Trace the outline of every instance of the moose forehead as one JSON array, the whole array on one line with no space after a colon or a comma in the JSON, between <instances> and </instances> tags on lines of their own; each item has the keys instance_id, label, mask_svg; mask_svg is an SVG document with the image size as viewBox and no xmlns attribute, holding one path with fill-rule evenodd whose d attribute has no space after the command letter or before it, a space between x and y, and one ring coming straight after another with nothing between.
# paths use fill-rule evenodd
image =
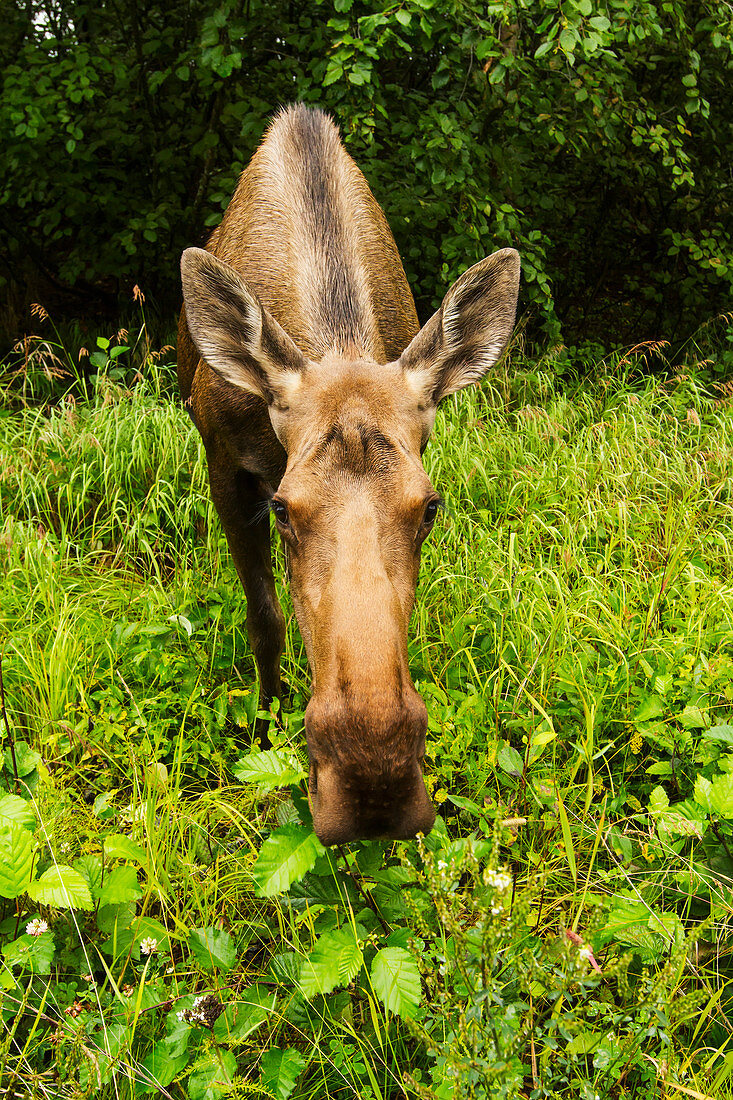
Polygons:
<instances>
[{"instance_id":1,"label":"moose forehead","mask_svg":"<svg viewBox=\"0 0 733 1100\"><path fill-rule=\"evenodd\" d=\"M377 424L358 419L353 421L338 421L332 424L320 440L314 452L314 461L326 468L334 468L360 477L372 474L384 477L388 476L398 456L398 447L385 435Z\"/></svg>"},{"instance_id":2,"label":"moose forehead","mask_svg":"<svg viewBox=\"0 0 733 1100\"><path fill-rule=\"evenodd\" d=\"M324 470L330 467L360 475L385 474L405 460L422 468L418 458L426 428L424 412L419 408L417 396L398 364L379 364L367 361L350 361L334 358L307 366L290 408L286 427L289 470L305 461Z\"/></svg>"}]
</instances>

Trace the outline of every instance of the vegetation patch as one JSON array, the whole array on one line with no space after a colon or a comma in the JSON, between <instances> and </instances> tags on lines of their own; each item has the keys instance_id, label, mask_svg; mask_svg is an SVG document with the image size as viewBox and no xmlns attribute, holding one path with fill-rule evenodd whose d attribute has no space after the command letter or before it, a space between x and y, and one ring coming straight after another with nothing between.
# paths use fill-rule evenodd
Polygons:
<instances>
[{"instance_id":1,"label":"vegetation patch","mask_svg":"<svg viewBox=\"0 0 733 1100\"><path fill-rule=\"evenodd\" d=\"M25 373L7 368L0 391L0 601L3 749L0 777L0 1085L8 1097L364 1098L731 1097L733 1005L728 967L733 865L733 412L730 389L707 363L649 376L638 353L589 363L580 382L560 349L538 363L515 357L480 388L444 402L425 461L448 506L425 548L410 643L411 673L428 704L427 783L441 813L432 834L407 843L370 842L325 850L314 835L306 795L303 714L308 697L308 669L286 589L279 592L290 621L284 667L290 702L269 714L271 750L251 744L258 706L254 666L244 635L245 602L208 496L202 450L178 400L169 365L124 334L96 342L92 376L57 377L76 368L59 345L27 362Z\"/></svg>"}]
</instances>

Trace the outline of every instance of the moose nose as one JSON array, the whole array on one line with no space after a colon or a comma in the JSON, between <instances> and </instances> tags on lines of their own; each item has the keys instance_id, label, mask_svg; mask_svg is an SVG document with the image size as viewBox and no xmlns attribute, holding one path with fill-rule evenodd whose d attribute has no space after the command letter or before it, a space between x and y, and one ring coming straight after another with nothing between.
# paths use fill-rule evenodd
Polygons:
<instances>
[{"instance_id":1,"label":"moose nose","mask_svg":"<svg viewBox=\"0 0 733 1100\"><path fill-rule=\"evenodd\" d=\"M349 769L345 771L329 764L322 766L312 763L309 781L309 790L315 831L324 846L342 844L361 839L410 839L419 832L428 833L435 822L435 811L427 793L419 764L416 758L406 769L400 769L400 775L367 774Z\"/></svg>"},{"instance_id":2,"label":"moose nose","mask_svg":"<svg viewBox=\"0 0 733 1100\"><path fill-rule=\"evenodd\" d=\"M420 764L424 751L427 717L425 704L412 685L403 681L398 690L345 692L334 686L315 692L305 713L306 733L311 764L309 791L315 831L325 846L361 839L406 839L431 829L435 819L435 812L426 791Z\"/></svg>"}]
</instances>

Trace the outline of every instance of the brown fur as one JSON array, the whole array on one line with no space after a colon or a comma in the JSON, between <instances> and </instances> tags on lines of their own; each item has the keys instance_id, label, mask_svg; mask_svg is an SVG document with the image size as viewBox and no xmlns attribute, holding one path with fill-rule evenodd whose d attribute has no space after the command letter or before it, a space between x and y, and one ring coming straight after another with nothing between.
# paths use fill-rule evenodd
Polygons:
<instances>
[{"instance_id":1,"label":"brown fur","mask_svg":"<svg viewBox=\"0 0 733 1100\"><path fill-rule=\"evenodd\" d=\"M447 294L441 309L420 332L409 287L390 230L361 173L341 145L335 125L321 112L298 106L280 112L244 174L207 251L188 249L182 260L185 305L179 329L179 374L182 394L206 446L212 494L247 595L249 632L260 673L263 705L280 693L279 665L285 631L271 573L268 522L259 518L263 500L270 499L288 552L294 605L313 674L313 696L306 713L314 824L324 844L343 842L361 836L405 837L431 828L434 816L420 773L428 716L407 667L407 634L423 542L432 524L435 495L420 460L440 398L480 378L505 347L513 324L518 278L517 253L505 249L470 269Z\"/></svg>"}]
</instances>

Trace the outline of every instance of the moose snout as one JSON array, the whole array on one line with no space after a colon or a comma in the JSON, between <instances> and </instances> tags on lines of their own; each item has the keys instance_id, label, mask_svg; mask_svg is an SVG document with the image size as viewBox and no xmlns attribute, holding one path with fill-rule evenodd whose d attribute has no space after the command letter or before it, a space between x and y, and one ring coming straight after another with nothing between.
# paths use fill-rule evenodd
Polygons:
<instances>
[{"instance_id":1,"label":"moose snout","mask_svg":"<svg viewBox=\"0 0 733 1100\"><path fill-rule=\"evenodd\" d=\"M353 702L343 698L314 696L306 711L306 729L310 758L309 793L316 834L325 846L363 839L408 839L420 832L429 833L435 819L435 810L427 794L421 768L427 724L427 712L421 697L413 690L403 696L379 707L354 707Z\"/></svg>"}]
</instances>

